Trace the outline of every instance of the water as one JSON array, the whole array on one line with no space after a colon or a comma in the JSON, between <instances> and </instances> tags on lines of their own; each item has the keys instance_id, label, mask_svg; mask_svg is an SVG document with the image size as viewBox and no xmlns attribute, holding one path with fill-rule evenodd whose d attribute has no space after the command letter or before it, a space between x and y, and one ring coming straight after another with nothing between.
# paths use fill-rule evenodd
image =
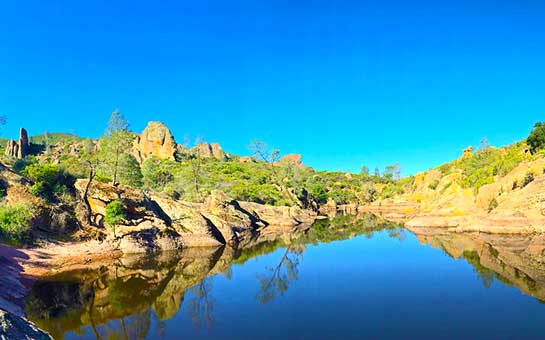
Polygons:
<instances>
[{"instance_id":1,"label":"water","mask_svg":"<svg viewBox=\"0 0 545 340\"><path fill-rule=\"evenodd\" d=\"M251 249L239 253L228 248L188 250L178 254L164 254L156 258L131 257L78 272L65 274L49 281L36 284L26 300L26 310L29 318L58 339L182 339L335 339L368 338L413 339L483 339L536 338L545 336L545 306L539 301L545 299L545 267L543 255L545 244L542 236L504 236L451 234L431 229L412 232L372 216L346 217L320 222L306 233L274 235L275 241L257 240Z\"/></svg>"}]
</instances>

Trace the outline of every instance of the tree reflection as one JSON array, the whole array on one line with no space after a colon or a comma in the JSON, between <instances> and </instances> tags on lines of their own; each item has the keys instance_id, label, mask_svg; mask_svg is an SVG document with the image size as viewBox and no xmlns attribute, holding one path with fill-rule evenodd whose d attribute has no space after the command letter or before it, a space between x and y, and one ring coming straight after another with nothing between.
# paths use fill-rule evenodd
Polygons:
<instances>
[{"instance_id":1,"label":"tree reflection","mask_svg":"<svg viewBox=\"0 0 545 340\"><path fill-rule=\"evenodd\" d=\"M301 262L304 249L295 245L290 245L286 249L277 266L268 268L266 274L258 275L257 277L260 283L260 289L257 295L257 298L263 305L271 301L278 295L283 295L285 291L287 291L289 284L297 280L299 275L298 266Z\"/></svg>"},{"instance_id":2,"label":"tree reflection","mask_svg":"<svg viewBox=\"0 0 545 340\"><path fill-rule=\"evenodd\" d=\"M391 238L393 238L398 240L401 242L403 242L406 238L406 230L402 228L394 228L392 229L387 229L388 236Z\"/></svg>"},{"instance_id":3,"label":"tree reflection","mask_svg":"<svg viewBox=\"0 0 545 340\"><path fill-rule=\"evenodd\" d=\"M209 329L211 328L214 322L213 307L214 309L214 300L211 295L212 287L212 282L211 278L205 278L197 286L190 288L190 292L195 296L189 302L187 309L189 316L193 321L197 329L205 326Z\"/></svg>"},{"instance_id":4,"label":"tree reflection","mask_svg":"<svg viewBox=\"0 0 545 340\"><path fill-rule=\"evenodd\" d=\"M481 265L481 263L479 254L475 250L471 251L463 251L463 257L474 267L474 271L482 282L485 288L490 288L496 276L495 272Z\"/></svg>"}]
</instances>

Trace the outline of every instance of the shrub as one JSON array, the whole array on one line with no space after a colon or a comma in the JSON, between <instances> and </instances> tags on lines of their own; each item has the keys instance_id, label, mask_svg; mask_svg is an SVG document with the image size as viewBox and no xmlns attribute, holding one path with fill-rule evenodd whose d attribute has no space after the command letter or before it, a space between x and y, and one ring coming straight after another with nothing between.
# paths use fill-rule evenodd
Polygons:
<instances>
[{"instance_id":1,"label":"shrub","mask_svg":"<svg viewBox=\"0 0 545 340\"><path fill-rule=\"evenodd\" d=\"M428 187L429 187L429 189L433 190L437 189L437 188L439 184L439 180L434 180L434 181L430 183Z\"/></svg>"},{"instance_id":2,"label":"shrub","mask_svg":"<svg viewBox=\"0 0 545 340\"><path fill-rule=\"evenodd\" d=\"M37 163L27 166L21 173L34 182L30 189L30 191L33 195L41 197L49 201L53 201L58 197L68 191L68 186L73 185L73 178L62 171L58 166L51 164L41 164Z\"/></svg>"},{"instance_id":3,"label":"shrub","mask_svg":"<svg viewBox=\"0 0 545 340\"><path fill-rule=\"evenodd\" d=\"M533 173L531 172L527 172L529 173L526 173L525 177L521 186L521 188L523 188L533 181L534 181L535 178Z\"/></svg>"},{"instance_id":4,"label":"shrub","mask_svg":"<svg viewBox=\"0 0 545 340\"><path fill-rule=\"evenodd\" d=\"M28 156L23 159L19 159L14 162L12 166L13 171L19 174L21 174L24 169L28 166L32 164L36 163L36 161L34 157L30 157Z\"/></svg>"},{"instance_id":5,"label":"shrub","mask_svg":"<svg viewBox=\"0 0 545 340\"><path fill-rule=\"evenodd\" d=\"M6 195L7 194L8 184L4 179L0 178L0 199L4 198Z\"/></svg>"},{"instance_id":6,"label":"shrub","mask_svg":"<svg viewBox=\"0 0 545 340\"><path fill-rule=\"evenodd\" d=\"M488 211L489 213L494 210L494 209L498 207L498 203L496 199L494 197L489 203Z\"/></svg>"},{"instance_id":7,"label":"shrub","mask_svg":"<svg viewBox=\"0 0 545 340\"><path fill-rule=\"evenodd\" d=\"M21 203L14 205L6 205L4 204L0 205L0 239L1 239L7 242L17 244L26 243L30 238L29 234L31 221L34 216L34 209L28 204Z\"/></svg>"},{"instance_id":8,"label":"shrub","mask_svg":"<svg viewBox=\"0 0 545 340\"><path fill-rule=\"evenodd\" d=\"M545 124L540 122L539 122L534 125L534 127L526 141L529 147L531 153L534 154L539 150L542 149L545 144Z\"/></svg>"},{"instance_id":9,"label":"shrub","mask_svg":"<svg viewBox=\"0 0 545 340\"><path fill-rule=\"evenodd\" d=\"M104 220L105 224L110 227L114 227L122 222L126 217L126 213L124 209L123 204L118 199L107 204L105 211L105 215Z\"/></svg>"},{"instance_id":10,"label":"shrub","mask_svg":"<svg viewBox=\"0 0 545 340\"><path fill-rule=\"evenodd\" d=\"M516 190L518 187L518 182L516 179L513 183L512 188L512 190Z\"/></svg>"}]
</instances>

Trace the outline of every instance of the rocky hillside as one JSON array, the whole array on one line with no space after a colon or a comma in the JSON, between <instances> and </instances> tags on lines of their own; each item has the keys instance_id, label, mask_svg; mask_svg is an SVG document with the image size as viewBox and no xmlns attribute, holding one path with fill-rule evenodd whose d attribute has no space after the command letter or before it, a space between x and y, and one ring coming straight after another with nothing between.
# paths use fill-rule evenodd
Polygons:
<instances>
[{"instance_id":1,"label":"rocky hillside","mask_svg":"<svg viewBox=\"0 0 545 340\"><path fill-rule=\"evenodd\" d=\"M384 209L400 205L412 207L406 211L411 219L406 223L410 226L433 226L453 228L459 231L479 231L511 233L545 231L545 159L541 153L531 154L523 141L507 147L497 148L487 146L474 152L469 148L465 150L460 158L437 168L418 174L404 188L404 193L389 199L376 202L372 205Z\"/></svg>"}]
</instances>

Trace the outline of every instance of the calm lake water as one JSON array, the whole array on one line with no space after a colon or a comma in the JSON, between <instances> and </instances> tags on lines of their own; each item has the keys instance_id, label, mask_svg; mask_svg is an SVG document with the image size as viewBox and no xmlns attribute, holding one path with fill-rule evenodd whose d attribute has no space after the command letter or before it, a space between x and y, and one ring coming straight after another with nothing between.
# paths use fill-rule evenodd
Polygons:
<instances>
[{"instance_id":1,"label":"calm lake water","mask_svg":"<svg viewBox=\"0 0 545 340\"><path fill-rule=\"evenodd\" d=\"M345 216L319 222L310 230L292 235L273 235L277 240L255 244L251 249L239 252L227 248L191 250L152 258L130 257L83 271L66 274L48 282L37 283L26 300L26 311L30 319L59 339L290 339L341 339L374 338L397 339L512 339L545 337L545 305L539 301L545 299L545 243L542 236L503 236L450 234L431 229L418 231L418 235L372 216Z\"/></svg>"}]
</instances>

